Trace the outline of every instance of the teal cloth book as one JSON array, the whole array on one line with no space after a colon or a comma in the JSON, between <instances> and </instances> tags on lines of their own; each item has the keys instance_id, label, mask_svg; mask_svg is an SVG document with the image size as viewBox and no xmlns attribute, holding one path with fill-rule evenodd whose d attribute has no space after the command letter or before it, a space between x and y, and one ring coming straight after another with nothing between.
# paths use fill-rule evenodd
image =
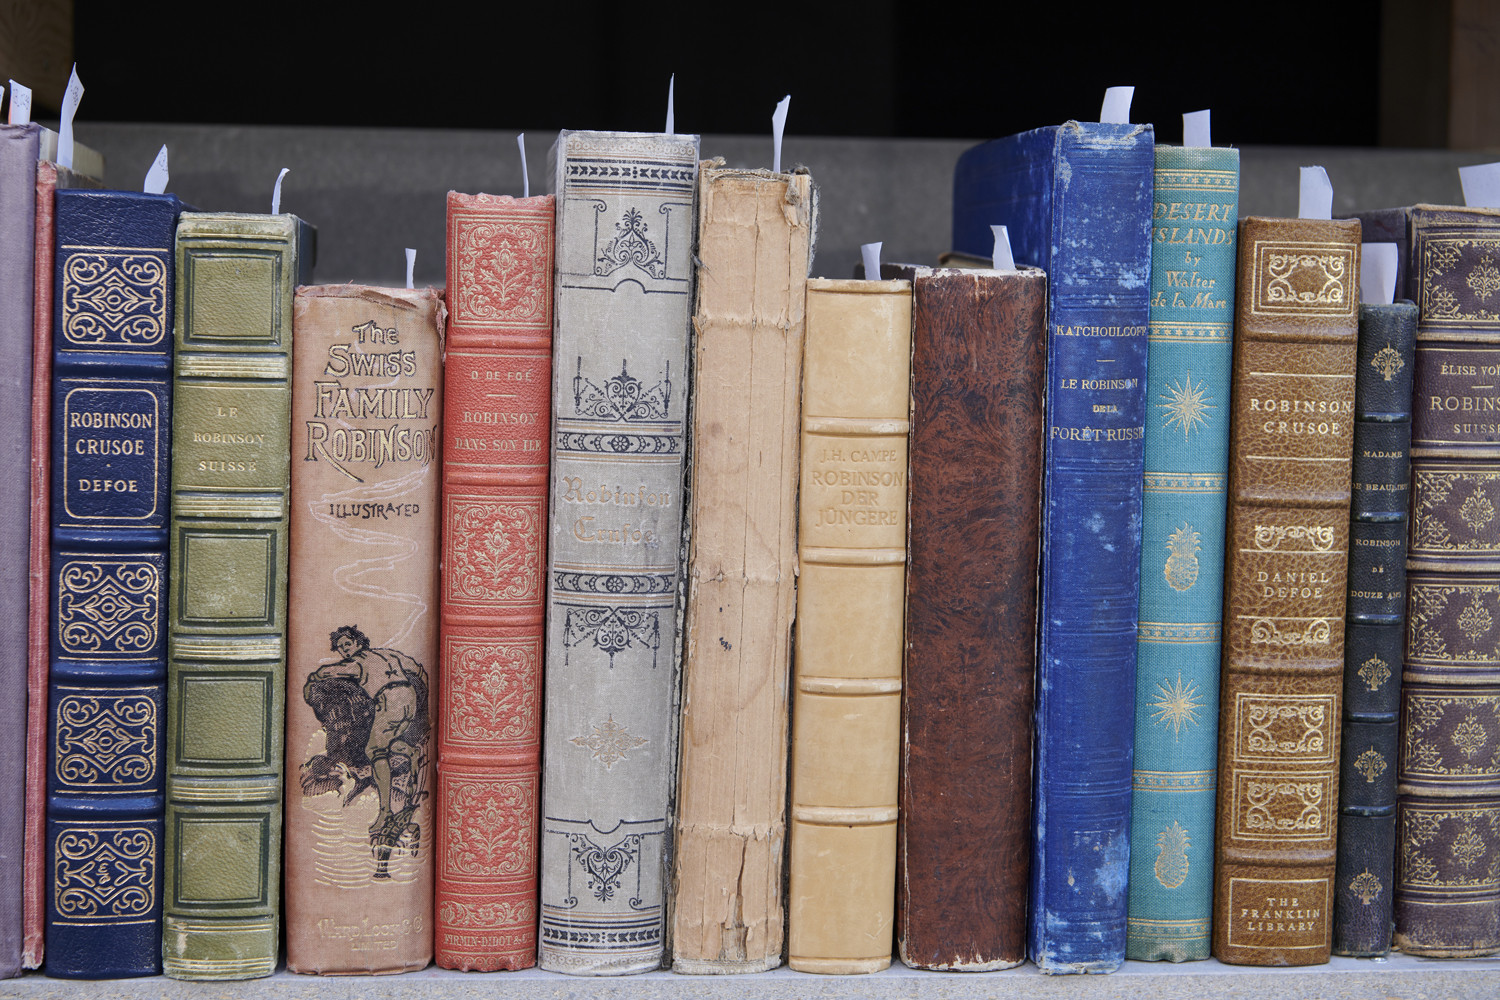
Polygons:
<instances>
[{"instance_id":1,"label":"teal cloth book","mask_svg":"<svg viewBox=\"0 0 1500 1000\"><path fill-rule=\"evenodd\" d=\"M1156 146L1152 244L1152 270L1136 692L1131 861L1126 955L1129 959L1183 961L1210 957L1220 650L1224 570L1224 550L1239 171L1238 150Z\"/></svg>"}]
</instances>

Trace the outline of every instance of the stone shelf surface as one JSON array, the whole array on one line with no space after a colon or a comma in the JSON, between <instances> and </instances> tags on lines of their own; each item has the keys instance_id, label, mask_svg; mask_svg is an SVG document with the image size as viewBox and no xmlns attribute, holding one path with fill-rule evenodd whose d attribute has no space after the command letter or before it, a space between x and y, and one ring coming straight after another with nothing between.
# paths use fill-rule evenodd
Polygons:
<instances>
[{"instance_id":1,"label":"stone shelf surface","mask_svg":"<svg viewBox=\"0 0 1500 1000\"><path fill-rule=\"evenodd\" d=\"M1500 997L1500 959L1431 960L1395 955L1385 960L1335 958L1329 965L1287 969L1265 969L1229 966L1213 961L1177 964L1127 962L1120 971L1106 976L1044 976L1029 964L1015 970L978 974L921 972L899 965L873 976L816 976L783 969L751 976L695 977L663 972L616 978L581 978L531 970L511 973L469 974L435 969L389 977L324 977L293 975L284 971L265 979L226 983L181 982L162 978L104 981L63 981L35 975L0 982L0 998L31 1000L178 1000L495 1000L806 1000L945 1000L1081 998L1120 998L1126 1000L1432 1000L1455 998L1470 1000Z\"/></svg>"}]
</instances>

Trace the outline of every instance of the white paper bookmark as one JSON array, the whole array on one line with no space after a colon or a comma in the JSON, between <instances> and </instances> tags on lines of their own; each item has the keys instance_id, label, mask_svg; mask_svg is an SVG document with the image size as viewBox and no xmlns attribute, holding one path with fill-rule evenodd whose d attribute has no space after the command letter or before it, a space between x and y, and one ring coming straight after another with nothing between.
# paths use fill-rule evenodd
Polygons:
<instances>
[{"instance_id":1,"label":"white paper bookmark","mask_svg":"<svg viewBox=\"0 0 1500 1000\"><path fill-rule=\"evenodd\" d=\"M1397 244L1393 242L1368 242L1362 244L1361 251L1360 287L1361 301L1368 304L1392 304L1394 300L1394 291L1397 272L1398 255Z\"/></svg>"},{"instance_id":2,"label":"white paper bookmark","mask_svg":"<svg viewBox=\"0 0 1500 1000\"><path fill-rule=\"evenodd\" d=\"M280 207L283 179L289 172L289 168L283 167L279 172L273 187L271 206L271 214L274 215L280 214Z\"/></svg>"},{"instance_id":3,"label":"white paper bookmark","mask_svg":"<svg viewBox=\"0 0 1500 1000\"><path fill-rule=\"evenodd\" d=\"M169 181L168 158L168 147L164 144L160 149L146 175L142 189L144 193L153 194L163 194Z\"/></svg>"},{"instance_id":4,"label":"white paper bookmark","mask_svg":"<svg viewBox=\"0 0 1500 1000\"><path fill-rule=\"evenodd\" d=\"M57 145L57 165L65 169L72 169L74 156L73 120L84 92L84 88L79 78L74 64L62 102Z\"/></svg>"},{"instance_id":5,"label":"white paper bookmark","mask_svg":"<svg viewBox=\"0 0 1500 1000\"><path fill-rule=\"evenodd\" d=\"M1134 86L1117 86L1108 88L1104 97L1099 119L1100 123L1130 124L1130 110L1134 90Z\"/></svg>"},{"instance_id":6,"label":"white paper bookmark","mask_svg":"<svg viewBox=\"0 0 1500 1000\"><path fill-rule=\"evenodd\" d=\"M414 268L416 256L416 250L413 248L405 248L406 264L406 288L410 290L414 288Z\"/></svg>"},{"instance_id":7,"label":"white paper bookmark","mask_svg":"<svg viewBox=\"0 0 1500 1000\"><path fill-rule=\"evenodd\" d=\"M1183 114L1183 147L1188 148L1206 148L1211 147L1210 115L1210 108L1198 111Z\"/></svg>"},{"instance_id":8,"label":"white paper bookmark","mask_svg":"<svg viewBox=\"0 0 1500 1000\"><path fill-rule=\"evenodd\" d=\"M13 125L26 124L31 121L32 93L30 88L12 79L10 80L11 100L8 119L8 123Z\"/></svg>"},{"instance_id":9,"label":"white paper bookmark","mask_svg":"<svg viewBox=\"0 0 1500 1000\"><path fill-rule=\"evenodd\" d=\"M527 165L525 142L525 132L517 134L517 144L519 149L521 166L523 178L523 198L529 198L529 179Z\"/></svg>"},{"instance_id":10,"label":"white paper bookmark","mask_svg":"<svg viewBox=\"0 0 1500 1000\"><path fill-rule=\"evenodd\" d=\"M675 72L669 79L669 89L667 101L665 132L670 135L675 134L674 94L675 88Z\"/></svg>"},{"instance_id":11,"label":"white paper bookmark","mask_svg":"<svg viewBox=\"0 0 1500 1000\"><path fill-rule=\"evenodd\" d=\"M777 104L772 116L773 138L773 173L781 173L781 157L785 124L791 95L787 95Z\"/></svg>"},{"instance_id":12,"label":"white paper bookmark","mask_svg":"<svg viewBox=\"0 0 1500 1000\"><path fill-rule=\"evenodd\" d=\"M1007 227L1003 225L990 225L993 236L992 267L996 270L1015 270L1014 260Z\"/></svg>"},{"instance_id":13,"label":"white paper bookmark","mask_svg":"<svg viewBox=\"0 0 1500 1000\"><path fill-rule=\"evenodd\" d=\"M1493 208L1500 207L1500 163L1489 163L1458 168L1466 207Z\"/></svg>"},{"instance_id":14,"label":"white paper bookmark","mask_svg":"<svg viewBox=\"0 0 1500 1000\"><path fill-rule=\"evenodd\" d=\"M882 242L876 242L861 245L861 250L864 272L866 280L880 280L880 255L883 244Z\"/></svg>"},{"instance_id":15,"label":"white paper bookmark","mask_svg":"<svg viewBox=\"0 0 1500 1000\"><path fill-rule=\"evenodd\" d=\"M1331 220L1333 188L1326 171L1322 166L1305 166L1300 168L1299 219L1308 219Z\"/></svg>"}]
</instances>

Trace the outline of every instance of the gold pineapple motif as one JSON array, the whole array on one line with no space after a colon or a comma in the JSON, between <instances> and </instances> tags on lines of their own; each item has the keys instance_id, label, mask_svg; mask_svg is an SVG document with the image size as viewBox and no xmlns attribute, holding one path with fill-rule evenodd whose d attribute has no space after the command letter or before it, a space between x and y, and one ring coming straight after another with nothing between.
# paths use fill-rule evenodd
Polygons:
<instances>
[{"instance_id":1,"label":"gold pineapple motif","mask_svg":"<svg viewBox=\"0 0 1500 1000\"><path fill-rule=\"evenodd\" d=\"M1169 536L1166 545L1170 553L1164 565L1164 576L1169 585L1176 591L1185 592L1193 587L1199 575L1199 562L1197 554L1201 546L1201 535L1186 522Z\"/></svg>"},{"instance_id":2,"label":"gold pineapple motif","mask_svg":"<svg viewBox=\"0 0 1500 1000\"><path fill-rule=\"evenodd\" d=\"M1165 888L1174 889L1185 883L1189 868L1189 862L1186 851L1190 844L1188 832L1174 820L1171 826L1161 831L1156 840L1160 852L1154 864L1154 872L1157 879Z\"/></svg>"}]
</instances>

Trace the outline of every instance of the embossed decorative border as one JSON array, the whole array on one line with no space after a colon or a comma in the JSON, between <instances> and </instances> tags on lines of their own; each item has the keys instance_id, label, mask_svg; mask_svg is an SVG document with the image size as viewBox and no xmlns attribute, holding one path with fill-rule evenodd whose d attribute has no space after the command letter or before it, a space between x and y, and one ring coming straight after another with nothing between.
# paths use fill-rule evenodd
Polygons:
<instances>
[{"instance_id":1,"label":"embossed decorative border","mask_svg":"<svg viewBox=\"0 0 1500 1000\"><path fill-rule=\"evenodd\" d=\"M1345 244L1336 242L1270 241L1256 240L1253 245L1254 263L1250 293L1251 311L1253 315L1290 315L1302 317L1353 317L1358 300L1358 274L1355 266L1355 251ZM1327 282L1312 301L1287 301L1277 298L1277 292L1285 283L1281 277L1271 277L1271 270L1278 256L1318 258Z\"/></svg>"}]
</instances>

